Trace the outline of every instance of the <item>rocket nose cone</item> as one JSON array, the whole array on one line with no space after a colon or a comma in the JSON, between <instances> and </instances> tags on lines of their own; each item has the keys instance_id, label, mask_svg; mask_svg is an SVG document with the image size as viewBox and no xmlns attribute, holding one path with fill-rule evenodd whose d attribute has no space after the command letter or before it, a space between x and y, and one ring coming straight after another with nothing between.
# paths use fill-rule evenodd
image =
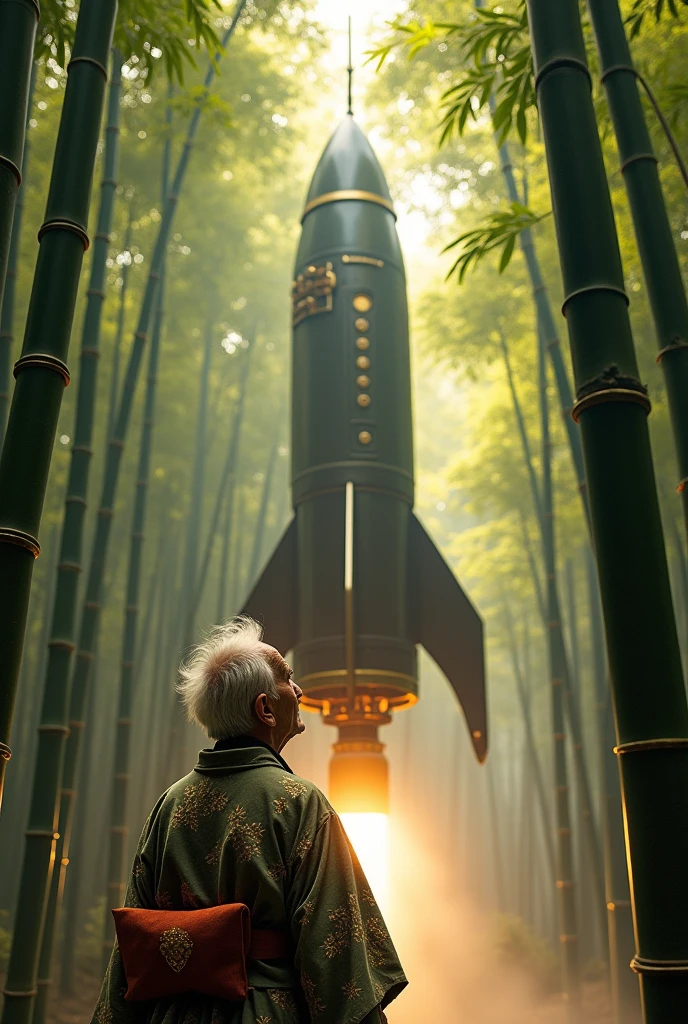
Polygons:
<instances>
[{"instance_id":1,"label":"rocket nose cone","mask_svg":"<svg viewBox=\"0 0 688 1024\"><path fill-rule=\"evenodd\" d=\"M390 194L383 172L372 148L366 137L350 115L338 127L331 137L320 159L312 180L307 199L307 203L320 196L333 192L357 190L378 195L391 202Z\"/></svg>"}]
</instances>

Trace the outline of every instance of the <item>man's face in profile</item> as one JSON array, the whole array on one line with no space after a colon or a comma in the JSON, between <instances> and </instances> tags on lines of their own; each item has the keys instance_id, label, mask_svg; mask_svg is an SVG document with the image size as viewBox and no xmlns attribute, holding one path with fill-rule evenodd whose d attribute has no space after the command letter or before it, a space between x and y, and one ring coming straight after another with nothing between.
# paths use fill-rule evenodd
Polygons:
<instances>
[{"instance_id":1,"label":"man's face in profile","mask_svg":"<svg viewBox=\"0 0 688 1024\"><path fill-rule=\"evenodd\" d=\"M301 718L299 705L303 692L293 678L293 671L276 649L264 644L268 658L273 670L279 693L279 700L275 702L272 710L276 720L275 733L275 748L279 752L291 738L305 731L305 725Z\"/></svg>"}]
</instances>

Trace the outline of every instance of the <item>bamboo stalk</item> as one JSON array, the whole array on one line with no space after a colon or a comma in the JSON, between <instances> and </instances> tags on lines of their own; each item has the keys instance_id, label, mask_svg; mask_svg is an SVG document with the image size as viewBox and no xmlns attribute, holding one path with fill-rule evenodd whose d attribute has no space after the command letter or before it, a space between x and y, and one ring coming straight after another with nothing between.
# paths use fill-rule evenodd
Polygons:
<instances>
[{"instance_id":1,"label":"bamboo stalk","mask_svg":"<svg viewBox=\"0 0 688 1024\"><path fill-rule=\"evenodd\" d=\"M247 584L248 588L252 587L256 579L260 565L264 537L267 512L278 453L279 444L278 440L280 431L282 427L279 417L276 417L275 430L264 480L256 522L252 551L248 569Z\"/></svg>"},{"instance_id":2,"label":"bamboo stalk","mask_svg":"<svg viewBox=\"0 0 688 1024\"><path fill-rule=\"evenodd\" d=\"M638 87L639 80L646 84L634 67L617 0L587 0L598 50L601 74L615 131L621 164L621 172L627 193L659 349L658 359L662 366L678 464L678 491L681 496L686 530L688 535L688 305L679 262L661 185L658 166L647 127Z\"/></svg>"},{"instance_id":3,"label":"bamboo stalk","mask_svg":"<svg viewBox=\"0 0 688 1024\"><path fill-rule=\"evenodd\" d=\"M522 711L528 752L530 757L537 800L540 813L543 837L548 864L550 868L553 882L557 879L555 851L552 836L552 816L547 799L541 764L537 752L530 704L517 650L515 632L508 601L503 600L504 619L507 627L512 665L519 703Z\"/></svg>"},{"instance_id":4,"label":"bamboo stalk","mask_svg":"<svg viewBox=\"0 0 688 1024\"><path fill-rule=\"evenodd\" d=\"M538 605L546 632L558 649L557 662L560 667L564 691L564 708L570 731L584 834L595 895L594 904L596 917L601 935L606 938L605 890L601 864L601 850L593 808L592 794L585 757L578 695L572 683L569 661L561 625L562 619L556 579L545 597L536 566L525 524L523 524L524 542L532 574ZM544 505L544 499L540 497L525 422L510 366L507 342L502 332L501 339L511 396L531 485L533 502L536 510L540 509L539 529L544 552L546 528ZM541 344L546 345L546 341L541 336Z\"/></svg>"},{"instance_id":5,"label":"bamboo stalk","mask_svg":"<svg viewBox=\"0 0 688 1024\"><path fill-rule=\"evenodd\" d=\"M202 599L219 525L225 493L228 492L231 501L236 472L244 413L247 385L254 341L245 351L240 369L238 395L233 412L228 449L208 530L204 552L192 591L192 600L187 611L187 617L184 631L185 649L192 643L194 630L194 617L197 613Z\"/></svg>"},{"instance_id":6,"label":"bamboo stalk","mask_svg":"<svg viewBox=\"0 0 688 1024\"><path fill-rule=\"evenodd\" d=\"M22 176L23 155L28 112L35 36L40 12L37 0L0 0L0 198L0 296L0 307L3 301L3 292L8 264L14 214Z\"/></svg>"},{"instance_id":7,"label":"bamboo stalk","mask_svg":"<svg viewBox=\"0 0 688 1024\"><path fill-rule=\"evenodd\" d=\"M150 475L158 368L164 311L164 269L158 293L158 304L149 355L149 365L136 485L126 589L126 604L118 701L115 748L112 781L106 906L108 910L122 906L124 898L127 849L132 720L134 691L135 656L139 610L138 606L142 555ZM103 936L103 970L107 967L114 938L114 922L111 914L106 912Z\"/></svg>"},{"instance_id":8,"label":"bamboo stalk","mask_svg":"<svg viewBox=\"0 0 688 1024\"><path fill-rule=\"evenodd\" d=\"M118 72L121 60L113 51L113 73L109 93L104 166L100 205L82 337L80 382L77 403L74 446L72 450L56 590L54 600L36 764L20 886L17 914L6 987L15 994L6 1000L3 1022L29 1021L33 1012L33 992L38 985L37 972L41 937L53 866L58 790L67 732L68 682L74 637L78 579L81 567L85 502L89 476L99 348L107 254L117 176L121 77ZM87 80L81 83L81 88L90 87ZM98 30L105 35L106 25Z\"/></svg>"},{"instance_id":9,"label":"bamboo stalk","mask_svg":"<svg viewBox=\"0 0 688 1024\"><path fill-rule=\"evenodd\" d=\"M638 375L613 213L591 95L580 14L576 0L528 0L538 101L545 144L565 296L564 304L577 388L576 416L580 421L611 676L622 781L631 887L638 952L632 964L640 973L645 1024L680 1020L688 1003L688 882L684 869L688 859L685 794L688 789L688 714L647 425L649 403Z\"/></svg>"},{"instance_id":10,"label":"bamboo stalk","mask_svg":"<svg viewBox=\"0 0 688 1024\"><path fill-rule=\"evenodd\" d=\"M610 958L610 978L614 1024L639 1024L641 1018L640 995L637 980L629 966L635 952L635 947L624 839L624 830L617 759L614 753L615 739L603 636L603 628L598 587L592 553L588 550L586 563L596 705L597 738L599 747L602 803L602 835L605 864L606 896Z\"/></svg>"},{"instance_id":11,"label":"bamboo stalk","mask_svg":"<svg viewBox=\"0 0 688 1024\"><path fill-rule=\"evenodd\" d=\"M16 199L8 256L7 267L3 293L0 285L0 451L3 444L9 407L11 380L11 358L14 341L14 316L19 257L24 208L25 184L19 187ZM36 77L37 66L34 60L31 66L29 89L27 100L24 147L21 166L21 181L25 182L27 172L30 147L29 143L28 128Z\"/></svg>"},{"instance_id":12,"label":"bamboo stalk","mask_svg":"<svg viewBox=\"0 0 688 1024\"><path fill-rule=\"evenodd\" d=\"M491 843L496 893L497 910L501 913L507 912L507 902L504 867L501 848L502 842L495 783L492 771L487 770L487 784L491 831Z\"/></svg>"},{"instance_id":13,"label":"bamboo stalk","mask_svg":"<svg viewBox=\"0 0 688 1024\"><path fill-rule=\"evenodd\" d=\"M126 312L126 299L131 262L132 206L130 203L127 227L125 234L123 251L130 254L130 262L122 264L121 275L122 283L120 289L116 331L114 340L110 379L107 434L108 440L112 435L118 402L121 354Z\"/></svg>"},{"instance_id":14,"label":"bamboo stalk","mask_svg":"<svg viewBox=\"0 0 688 1024\"><path fill-rule=\"evenodd\" d=\"M232 597L231 608L236 609L241 607L242 600L245 594L243 564L243 551L246 502L243 490L239 490L237 494L237 505L236 526L231 565L230 577L232 581Z\"/></svg>"},{"instance_id":15,"label":"bamboo stalk","mask_svg":"<svg viewBox=\"0 0 688 1024\"><path fill-rule=\"evenodd\" d=\"M63 391L70 377L66 362L83 256L89 238L86 233L93 175L107 78L107 64L116 13L116 0L81 0L54 158L45 219L39 233L39 248L21 356L14 369L16 380L0 462L0 576L3 581L0 605L0 734L0 800L6 763L10 756L9 735L24 637L33 565L41 549L37 538ZM33 998L20 995L7 997L3 1021L14 1021L16 1007ZM24 993L31 970L20 980L16 961L9 969ZM24 12L27 4L2 1L3 16L9 7ZM5 252L0 255L0 279L4 280ZM22 136L26 107L22 93L21 112ZM21 1011L16 1019L25 1019L28 1011ZM28 87L30 55L25 79Z\"/></svg>"},{"instance_id":16,"label":"bamboo stalk","mask_svg":"<svg viewBox=\"0 0 688 1024\"><path fill-rule=\"evenodd\" d=\"M588 893L595 891L594 880L595 864L591 863L590 848L586 840L587 817L595 811L587 803L584 795L577 784L575 794L577 871L578 875L578 910L581 940L581 950L585 950L588 957L599 955L600 947L598 939L604 941L605 953L609 951L607 928L601 933L596 927L600 920L606 925L606 913L602 908L602 901L595 900L592 907ZM568 558L564 568L564 585L568 631L569 673L569 689L580 715L582 707L582 699L577 609L575 599L575 583L572 560ZM602 851L595 849L596 861L600 862ZM582 741L582 719L580 725Z\"/></svg>"},{"instance_id":17,"label":"bamboo stalk","mask_svg":"<svg viewBox=\"0 0 688 1024\"><path fill-rule=\"evenodd\" d=\"M207 441L207 420L210 373L212 362L213 318L210 314L206 322L202 366L201 371L196 419L195 447L186 538L186 546L183 575L183 588L188 603L192 600L198 568L198 553L202 519L206 461L208 448Z\"/></svg>"},{"instance_id":18,"label":"bamboo stalk","mask_svg":"<svg viewBox=\"0 0 688 1024\"><path fill-rule=\"evenodd\" d=\"M227 612L227 579L229 568L230 540L232 533L232 521L235 495L227 495L225 501L225 516L222 530L221 547L218 581L218 591L216 611L216 622L223 622Z\"/></svg>"},{"instance_id":19,"label":"bamboo stalk","mask_svg":"<svg viewBox=\"0 0 688 1024\"><path fill-rule=\"evenodd\" d=\"M556 833L556 882L560 941L562 957L562 980L568 1020L573 1024L577 1024L580 1008L580 977L577 921L572 849L568 775L565 742L564 711L564 666L562 662L562 646L556 642L555 633L560 631L556 577L554 522L554 500L551 470L551 447L544 339L539 336L539 364L542 453L542 501L543 507L542 536L547 598L547 632L552 714Z\"/></svg>"}]
</instances>

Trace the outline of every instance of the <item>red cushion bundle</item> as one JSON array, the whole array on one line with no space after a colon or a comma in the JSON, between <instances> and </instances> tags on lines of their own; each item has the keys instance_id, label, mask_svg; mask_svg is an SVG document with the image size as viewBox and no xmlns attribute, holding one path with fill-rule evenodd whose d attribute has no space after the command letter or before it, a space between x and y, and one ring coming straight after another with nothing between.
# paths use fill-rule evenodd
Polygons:
<instances>
[{"instance_id":1,"label":"red cushion bundle","mask_svg":"<svg viewBox=\"0 0 688 1024\"><path fill-rule=\"evenodd\" d=\"M248 990L246 962L251 954L251 927L249 909L243 904L226 904L201 910L186 911L148 910L129 908L113 910L118 941L128 985L125 999L130 1000L149 1000L192 991L233 1001L245 1000Z\"/></svg>"}]
</instances>

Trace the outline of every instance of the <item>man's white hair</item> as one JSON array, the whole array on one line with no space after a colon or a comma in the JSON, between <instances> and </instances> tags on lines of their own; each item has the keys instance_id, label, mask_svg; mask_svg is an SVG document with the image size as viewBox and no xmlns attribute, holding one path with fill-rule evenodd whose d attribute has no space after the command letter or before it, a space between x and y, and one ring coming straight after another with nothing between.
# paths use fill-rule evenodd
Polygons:
<instances>
[{"instance_id":1,"label":"man's white hair","mask_svg":"<svg viewBox=\"0 0 688 1024\"><path fill-rule=\"evenodd\" d=\"M254 705L259 694L265 693L273 700L280 699L273 666L269 657L260 646L263 634L262 626L248 616L238 616L227 622L212 629L205 641L197 645L179 670L181 678L177 688L190 721L196 722L215 740L248 734L256 724Z\"/></svg>"}]
</instances>

